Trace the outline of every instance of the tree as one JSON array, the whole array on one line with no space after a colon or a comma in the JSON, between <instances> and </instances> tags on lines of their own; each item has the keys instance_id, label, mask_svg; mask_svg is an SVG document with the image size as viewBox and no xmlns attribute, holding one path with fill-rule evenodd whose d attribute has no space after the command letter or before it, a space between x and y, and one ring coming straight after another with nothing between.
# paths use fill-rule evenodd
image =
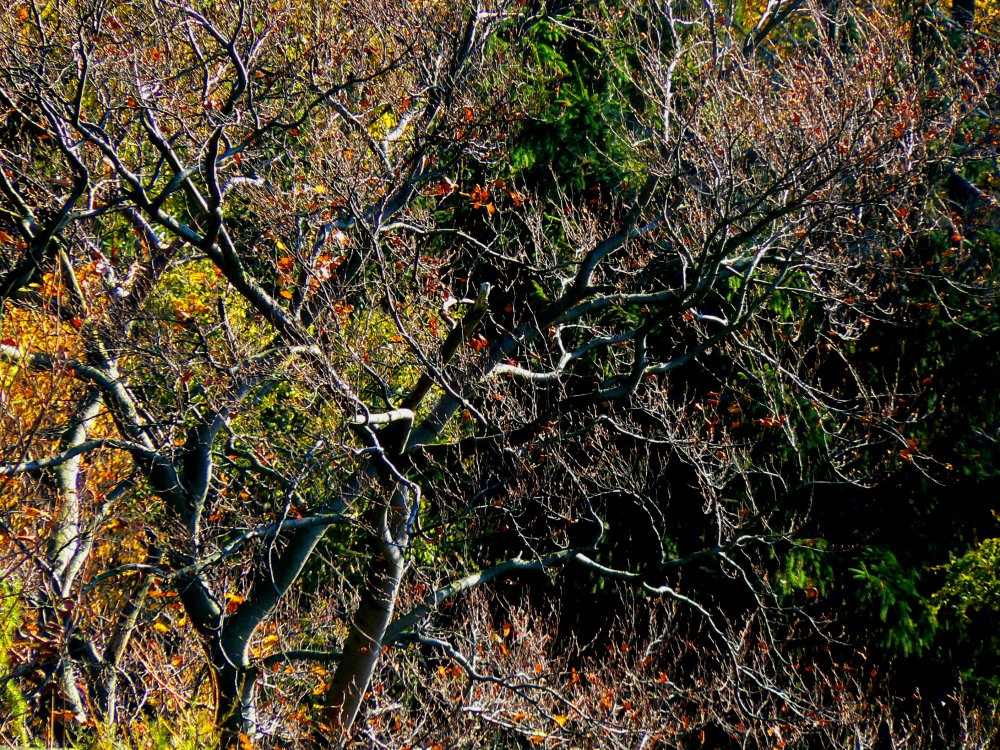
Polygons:
<instances>
[{"instance_id":1,"label":"tree","mask_svg":"<svg viewBox=\"0 0 1000 750\"><path fill-rule=\"evenodd\" d=\"M874 380L858 369L857 345L875 316L891 317L908 280L924 272L918 242L932 227L950 142L995 82L944 69L932 94L900 26L877 5L855 12L850 45L807 5L750 20L670 3L590 4L548 16L498 2L357 4L68 0L56 6L22 2L5 11L0 29L0 103L5 109L1 168L4 551L26 634L6 677L49 723L121 726L121 711L204 701L204 673L222 744L294 741L297 726L317 745L364 732L376 742L420 736L419 711L433 740L454 704L497 742L574 736L631 746L655 736L682 744L711 732L743 732L763 744L877 726L819 655L805 672L787 646L817 624L773 584L770 556L792 540L803 497L818 483L863 484L910 464L935 471L894 410L904 384ZM589 102L601 180L578 185L508 161L507 142L551 109L538 95L554 69L536 50L541 23L592 51L604 87ZM580 623L564 612L562 633L527 615L552 606L545 587L561 573L596 603L629 588L660 603L621 608L631 621L605 674L580 674L588 651L573 642ZM989 283L990 270L975 258L931 281L976 290Z\"/></svg>"}]
</instances>

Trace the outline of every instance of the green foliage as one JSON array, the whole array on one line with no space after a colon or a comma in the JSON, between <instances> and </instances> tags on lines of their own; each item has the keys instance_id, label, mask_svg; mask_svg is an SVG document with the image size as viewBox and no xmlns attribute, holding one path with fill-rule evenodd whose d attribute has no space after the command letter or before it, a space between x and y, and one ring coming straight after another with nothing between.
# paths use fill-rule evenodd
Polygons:
<instances>
[{"instance_id":1,"label":"green foliage","mask_svg":"<svg viewBox=\"0 0 1000 750\"><path fill-rule=\"evenodd\" d=\"M876 612L880 621L885 626L880 633L881 645L891 653L906 656L920 654L931 644L937 625L937 620L926 599L919 589L922 571L919 567L901 562L889 548L869 547L864 550L856 567L850 569L857 587L852 593L858 604Z\"/></svg>"},{"instance_id":2,"label":"green foliage","mask_svg":"<svg viewBox=\"0 0 1000 750\"><path fill-rule=\"evenodd\" d=\"M519 42L517 51L525 62L530 78L523 94L525 109L532 113L512 145L507 160L510 172L531 184L548 184L553 177L561 188L581 191L595 184L618 185L625 177L620 167L628 151L617 137L611 125L623 121L626 102L622 101L620 88L623 83L613 67L607 65L607 52L587 42L580 36L569 37L559 20L544 18Z\"/></svg>"},{"instance_id":3,"label":"green foliage","mask_svg":"<svg viewBox=\"0 0 1000 750\"><path fill-rule=\"evenodd\" d=\"M835 568L829 546L824 539L807 539L793 547L782 558L783 567L777 579L782 592L789 595L799 592L806 592L807 596L814 597L814 593L825 594L834 578Z\"/></svg>"},{"instance_id":4,"label":"green foliage","mask_svg":"<svg viewBox=\"0 0 1000 750\"><path fill-rule=\"evenodd\" d=\"M985 540L961 556L941 567L946 577L946 582L934 596L936 608L947 607L954 609L963 619L968 619L970 614L983 611L1000 613L1000 539L992 538Z\"/></svg>"},{"instance_id":5,"label":"green foliage","mask_svg":"<svg viewBox=\"0 0 1000 750\"><path fill-rule=\"evenodd\" d=\"M27 701L17 688L15 682L7 678L10 673L11 649L15 632L20 622L19 592L12 586L5 582L0 582L0 714L8 717L6 727L0 715L0 732L4 736L17 737L22 744L28 745L29 737L24 717L28 715Z\"/></svg>"},{"instance_id":6,"label":"green foliage","mask_svg":"<svg viewBox=\"0 0 1000 750\"><path fill-rule=\"evenodd\" d=\"M162 715L133 724L130 731L122 737L100 724L95 728L94 737L90 742L80 743L76 746L81 750L204 750L218 746L218 733L214 728L211 714L203 709L191 709L171 715Z\"/></svg>"},{"instance_id":7,"label":"green foliage","mask_svg":"<svg viewBox=\"0 0 1000 750\"><path fill-rule=\"evenodd\" d=\"M969 653L956 664L969 689L977 695L981 704L1000 704L1000 680L997 676L996 666L1000 652L1000 638L997 634L997 624L1000 613L1000 538L987 538L964 553L936 570L944 576L943 584L933 595L931 602L932 610L947 631L949 639L943 650L947 656L953 651Z\"/></svg>"}]
</instances>

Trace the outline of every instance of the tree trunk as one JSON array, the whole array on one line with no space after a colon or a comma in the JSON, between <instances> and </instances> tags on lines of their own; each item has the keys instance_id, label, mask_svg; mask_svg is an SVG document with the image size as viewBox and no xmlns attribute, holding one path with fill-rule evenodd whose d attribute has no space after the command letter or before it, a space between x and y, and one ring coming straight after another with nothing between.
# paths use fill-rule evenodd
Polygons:
<instances>
[{"instance_id":1,"label":"tree trunk","mask_svg":"<svg viewBox=\"0 0 1000 750\"><path fill-rule=\"evenodd\" d=\"M405 566L405 549L408 542L409 524L409 492L405 489L397 489L388 507L382 506L377 523L373 524L376 531L371 558L360 603L342 650L343 654L325 697L327 722L343 736L335 738L317 738L318 744L329 746L330 741L342 740L354 723L378 660L386 631L391 621Z\"/></svg>"},{"instance_id":2,"label":"tree trunk","mask_svg":"<svg viewBox=\"0 0 1000 750\"><path fill-rule=\"evenodd\" d=\"M225 664L220 668L213 664L216 695L216 713L215 722L220 731L220 748L239 748L241 733L252 739L259 731L256 698L256 683L258 676L257 670L244 665Z\"/></svg>"},{"instance_id":3,"label":"tree trunk","mask_svg":"<svg viewBox=\"0 0 1000 750\"><path fill-rule=\"evenodd\" d=\"M149 590L153 582L153 575L145 574L136 585L120 613L115 631L105 647L99 666L101 675L97 690L96 701L98 711L109 726L114 726L117 714L119 666L133 634ZM155 548L150 551L147 564L158 565L162 557L161 552Z\"/></svg>"}]
</instances>

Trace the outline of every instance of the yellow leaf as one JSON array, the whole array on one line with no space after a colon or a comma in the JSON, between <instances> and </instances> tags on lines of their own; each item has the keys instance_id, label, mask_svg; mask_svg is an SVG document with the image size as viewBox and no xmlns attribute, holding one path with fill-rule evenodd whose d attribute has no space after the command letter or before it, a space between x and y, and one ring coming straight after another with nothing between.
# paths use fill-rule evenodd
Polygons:
<instances>
[{"instance_id":1,"label":"yellow leaf","mask_svg":"<svg viewBox=\"0 0 1000 750\"><path fill-rule=\"evenodd\" d=\"M568 717L564 715L555 715L553 718L556 723L560 726L564 726L568 721Z\"/></svg>"},{"instance_id":2,"label":"yellow leaf","mask_svg":"<svg viewBox=\"0 0 1000 750\"><path fill-rule=\"evenodd\" d=\"M275 244L278 249L283 251L287 251L287 247L279 238L275 237L274 240Z\"/></svg>"},{"instance_id":3,"label":"yellow leaf","mask_svg":"<svg viewBox=\"0 0 1000 750\"><path fill-rule=\"evenodd\" d=\"M256 659L271 652L280 639L277 635L272 634L263 638L259 646L251 649L251 653Z\"/></svg>"},{"instance_id":4,"label":"yellow leaf","mask_svg":"<svg viewBox=\"0 0 1000 750\"><path fill-rule=\"evenodd\" d=\"M161 622L156 622L153 626L156 631L163 633L167 633L170 631L170 627L165 624Z\"/></svg>"},{"instance_id":5,"label":"yellow leaf","mask_svg":"<svg viewBox=\"0 0 1000 750\"><path fill-rule=\"evenodd\" d=\"M314 185L313 189L315 193L322 194L328 193L328 189L322 185Z\"/></svg>"}]
</instances>

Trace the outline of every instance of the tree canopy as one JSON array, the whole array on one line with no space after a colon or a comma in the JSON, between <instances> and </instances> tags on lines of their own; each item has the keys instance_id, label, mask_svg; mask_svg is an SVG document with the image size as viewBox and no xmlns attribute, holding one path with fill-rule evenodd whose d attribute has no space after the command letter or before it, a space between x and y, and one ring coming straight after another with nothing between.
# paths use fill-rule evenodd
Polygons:
<instances>
[{"instance_id":1,"label":"tree canopy","mask_svg":"<svg viewBox=\"0 0 1000 750\"><path fill-rule=\"evenodd\" d=\"M0 738L28 745L288 747L814 747L910 747L991 741L998 703L996 503L1000 318L996 310L998 76L995 8L906 2L537 2L396 0L381 4L279 0L17 0L0 15Z\"/></svg>"}]
</instances>

